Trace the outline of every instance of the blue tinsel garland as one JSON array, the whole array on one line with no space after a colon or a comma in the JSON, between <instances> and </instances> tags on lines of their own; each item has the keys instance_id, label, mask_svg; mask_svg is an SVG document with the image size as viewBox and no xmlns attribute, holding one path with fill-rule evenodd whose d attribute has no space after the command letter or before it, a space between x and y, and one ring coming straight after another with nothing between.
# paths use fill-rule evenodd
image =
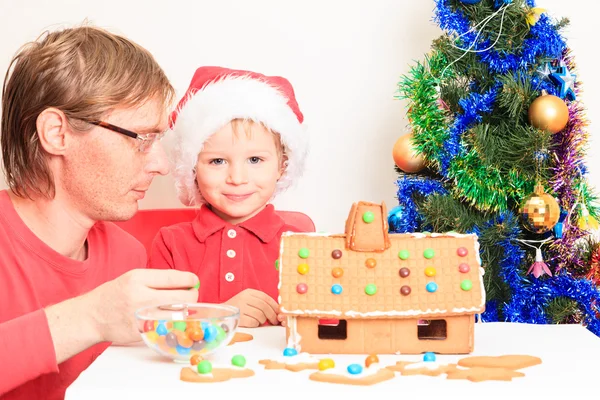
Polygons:
<instances>
[{"instance_id":1,"label":"blue tinsel garland","mask_svg":"<svg viewBox=\"0 0 600 400\"><path fill-rule=\"evenodd\" d=\"M434 194L447 194L447 191L439 181L422 178L417 178L409 176L404 176L396 181L398 188L397 197L401 206L403 206L403 212L398 215L394 214L390 216L388 220L389 228L390 232L401 233L414 232L420 230L426 230L421 225L422 219L418 211L415 203L412 197L416 194L423 196L428 196Z\"/></svg>"}]
</instances>

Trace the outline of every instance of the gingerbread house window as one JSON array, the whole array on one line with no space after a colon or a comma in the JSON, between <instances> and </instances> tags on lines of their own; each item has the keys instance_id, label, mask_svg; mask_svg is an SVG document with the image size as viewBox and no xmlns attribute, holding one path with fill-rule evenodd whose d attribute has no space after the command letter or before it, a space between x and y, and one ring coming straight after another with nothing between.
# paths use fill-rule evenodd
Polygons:
<instances>
[{"instance_id":1,"label":"gingerbread house window","mask_svg":"<svg viewBox=\"0 0 600 400\"><path fill-rule=\"evenodd\" d=\"M345 340L347 337L347 320L321 319L320 318L318 328L318 335L319 339L332 340Z\"/></svg>"},{"instance_id":2,"label":"gingerbread house window","mask_svg":"<svg viewBox=\"0 0 600 400\"><path fill-rule=\"evenodd\" d=\"M418 340L443 340L447 338L447 324L445 320L418 320L417 324L418 326Z\"/></svg>"}]
</instances>

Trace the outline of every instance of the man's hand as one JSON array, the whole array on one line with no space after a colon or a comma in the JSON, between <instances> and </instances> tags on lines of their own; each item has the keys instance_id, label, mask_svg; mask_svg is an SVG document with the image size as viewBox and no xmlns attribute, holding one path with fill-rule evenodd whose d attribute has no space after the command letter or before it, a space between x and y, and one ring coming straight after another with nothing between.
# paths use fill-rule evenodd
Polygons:
<instances>
[{"instance_id":1,"label":"man's hand","mask_svg":"<svg viewBox=\"0 0 600 400\"><path fill-rule=\"evenodd\" d=\"M268 295L260 291L252 289L245 289L227 301L225 304L231 305L240 309L240 327L257 327L263 325L267 320L273 325L278 325L277 315L279 310L279 305Z\"/></svg>"},{"instance_id":2,"label":"man's hand","mask_svg":"<svg viewBox=\"0 0 600 400\"><path fill-rule=\"evenodd\" d=\"M198 282L197 276L191 273L173 270L160 270L141 269L130 271L118 278L102 285L84 296L88 308L95 321L99 333L103 340L122 344L126 344L141 340L136 323L134 312L141 307L168 304L195 303L198 299L198 290L193 288Z\"/></svg>"}]
</instances>

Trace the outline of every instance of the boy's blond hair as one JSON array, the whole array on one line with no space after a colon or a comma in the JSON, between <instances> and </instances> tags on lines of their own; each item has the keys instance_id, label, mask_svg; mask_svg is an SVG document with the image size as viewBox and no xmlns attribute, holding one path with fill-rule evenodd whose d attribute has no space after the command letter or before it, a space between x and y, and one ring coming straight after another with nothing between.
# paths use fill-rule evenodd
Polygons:
<instances>
[{"instance_id":1,"label":"boy's blond hair","mask_svg":"<svg viewBox=\"0 0 600 400\"><path fill-rule=\"evenodd\" d=\"M54 180L47 164L46 154L40 144L36 129L37 118L44 109L54 107L64 112L72 126L80 131L92 127L80 121L99 120L107 112L117 107L138 106L151 99L157 99L169 107L174 95L174 90L165 74L153 57L146 49L123 37L93 26L82 26L43 34L35 41L24 45L12 60L5 77L2 94L2 115L0 128L3 166L7 183L15 194L24 197L42 196L52 198L55 192Z\"/></svg>"}]
</instances>

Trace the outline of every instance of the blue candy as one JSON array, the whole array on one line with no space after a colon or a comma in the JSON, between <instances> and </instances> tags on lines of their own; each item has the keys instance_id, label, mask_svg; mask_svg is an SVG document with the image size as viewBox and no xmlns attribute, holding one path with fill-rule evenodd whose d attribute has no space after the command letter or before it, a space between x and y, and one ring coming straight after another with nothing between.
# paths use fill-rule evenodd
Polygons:
<instances>
[{"instance_id":1,"label":"blue candy","mask_svg":"<svg viewBox=\"0 0 600 400\"><path fill-rule=\"evenodd\" d=\"M436 355L432 352L426 352L423 357L423 361L426 362L435 362L436 360Z\"/></svg>"},{"instance_id":2,"label":"blue candy","mask_svg":"<svg viewBox=\"0 0 600 400\"><path fill-rule=\"evenodd\" d=\"M426 290L431 293L432 293L438 290L438 285L434 282L429 282L426 286Z\"/></svg>"},{"instance_id":3,"label":"blue candy","mask_svg":"<svg viewBox=\"0 0 600 400\"><path fill-rule=\"evenodd\" d=\"M189 355L191 350L190 348L185 348L178 344L176 347L178 354L185 355Z\"/></svg>"},{"instance_id":4,"label":"blue candy","mask_svg":"<svg viewBox=\"0 0 600 400\"><path fill-rule=\"evenodd\" d=\"M218 332L215 326L211 325L207 325L207 326L204 331L204 341L206 342L210 342L216 339Z\"/></svg>"},{"instance_id":5,"label":"blue candy","mask_svg":"<svg viewBox=\"0 0 600 400\"><path fill-rule=\"evenodd\" d=\"M348 374L349 373L355 375L362 373L363 368L362 365L358 364L352 364L347 367Z\"/></svg>"},{"instance_id":6,"label":"blue candy","mask_svg":"<svg viewBox=\"0 0 600 400\"><path fill-rule=\"evenodd\" d=\"M283 352L283 355L286 356L296 356L298 353L296 349L292 348L285 348Z\"/></svg>"},{"instance_id":7,"label":"blue candy","mask_svg":"<svg viewBox=\"0 0 600 400\"><path fill-rule=\"evenodd\" d=\"M334 294L338 295L342 293L342 286L338 284L334 284L331 289L331 292Z\"/></svg>"},{"instance_id":8,"label":"blue candy","mask_svg":"<svg viewBox=\"0 0 600 400\"><path fill-rule=\"evenodd\" d=\"M167 335L168 331L164 323L159 323L156 329L156 333L161 336L163 336Z\"/></svg>"}]
</instances>

